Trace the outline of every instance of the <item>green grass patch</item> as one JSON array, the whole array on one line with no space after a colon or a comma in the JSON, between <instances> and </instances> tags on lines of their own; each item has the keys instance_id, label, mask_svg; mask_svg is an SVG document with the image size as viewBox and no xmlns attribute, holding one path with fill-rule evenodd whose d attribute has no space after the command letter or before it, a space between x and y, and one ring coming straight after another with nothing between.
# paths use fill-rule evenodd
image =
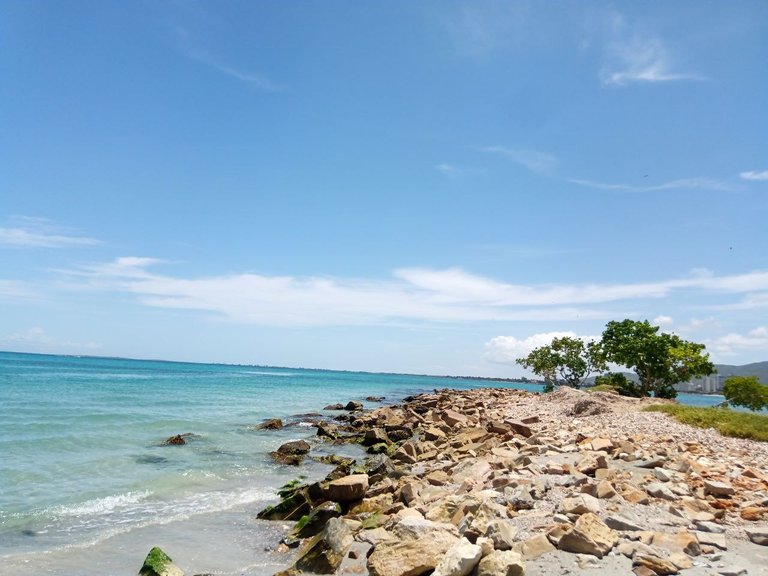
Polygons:
<instances>
[{"instance_id":1,"label":"green grass patch","mask_svg":"<svg viewBox=\"0 0 768 576\"><path fill-rule=\"evenodd\" d=\"M590 392L606 392L611 393L618 394L618 390L613 386L606 384L602 384L594 386L584 389Z\"/></svg>"},{"instance_id":2,"label":"green grass patch","mask_svg":"<svg viewBox=\"0 0 768 576\"><path fill-rule=\"evenodd\" d=\"M750 439L768 442L768 416L752 413L731 410L727 408L705 407L695 407L676 404L667 404L661 405L654 404L644 409L648 411L663 412L669 414L679 421L683 423L702 428L714 428L725 436Z\"/></svg>"}]
</instances>

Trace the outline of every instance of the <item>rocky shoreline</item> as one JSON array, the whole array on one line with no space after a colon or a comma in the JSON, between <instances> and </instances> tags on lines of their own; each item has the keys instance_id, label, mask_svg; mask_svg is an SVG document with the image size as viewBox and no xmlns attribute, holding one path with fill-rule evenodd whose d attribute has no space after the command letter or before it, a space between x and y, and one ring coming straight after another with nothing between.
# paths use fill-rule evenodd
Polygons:
<instances>
[{"instance_id":1,"label":"rocky shoreline","mask_svg":"<svg viewBox=\"0 0 768 576\"><path fill-rule=\"evenodd\" d=\"M259 518L296 522L273 553L293 553L291 566L277 575L320 574L390 576L435 576L551 574L675 574L706 575L768 574L768 444L725 437L716 432L680 424L661 413L641 411L650 401L562 388L545 396L512 389L443 390L406 398L401 404L341 415L337 422L317 422L317 441L336 443L360 442L371 455L364 462L332 457L326 460L337 466L324 481L306 485L294 483L281 489L281 502L260 512ZM275 459L297 465L313 448L305 441L275 451Z\"/></svg>"}]
</instances>

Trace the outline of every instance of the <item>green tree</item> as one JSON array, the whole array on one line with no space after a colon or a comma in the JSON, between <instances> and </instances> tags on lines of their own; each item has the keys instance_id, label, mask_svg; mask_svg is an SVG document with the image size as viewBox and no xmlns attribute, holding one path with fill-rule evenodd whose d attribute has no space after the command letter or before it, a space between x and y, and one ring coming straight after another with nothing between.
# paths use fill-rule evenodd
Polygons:
<instances>
[{"instance_id":1,"label":"green tree","mask_svg":"<svg viewBox=\"0 0 768 576\"><path fill-rule=\"evenodd\" d=\"M604 356L601 347L593 341L586 343L578 338L566 337L554 338L552 343L535 349L527 356L516 360L520 364L546 380L546 389L551 390L554 386L562 384L576 388L580 387L592 372L604 370L606 366Z\"/></svg>"},{"instance_id":2,"label":"green tree","mask_svg":"<svg viewBox=\"0 0 768 576\"><path fill-rule=\"evenodd\" d=\"M715 372L714 366L709 359L709 355L704 353L705 345L684 340L673 334L659 333L659 327L651 325L647 320L642 322L627 319L622 321L612 321L607 324L602 336L602 345L607 361L630 368L637 374L639 381L639 392L641 396L650 396L652 392L655 397L674 398L677 394L673 385L700 376L708 375Z\"/></svg>"},{"instance_id":3,"label":"green tree","mask_svg":"<svg viewBox=\"0 0 768 576\"><path fill-rule=\"evenodd\" d=\"M596 377L594 385L599 386L603 385L613 387L621 396L640 397L640 388L638 384L628 379L623 373L610 372Z\"/></svg>"},{"instance_id":4,"label":"green tree","mask_svg":"<svg viewBox=\"0 0 768 576\"><path fill-rule=\"evenodd\" d=\"M723 392L726 399L731 405L745 407L754 411L758 411L768 407L768 386L760 384L759 379L755 376L732 376L726 379Z\"/></svg>"}]
</instances>

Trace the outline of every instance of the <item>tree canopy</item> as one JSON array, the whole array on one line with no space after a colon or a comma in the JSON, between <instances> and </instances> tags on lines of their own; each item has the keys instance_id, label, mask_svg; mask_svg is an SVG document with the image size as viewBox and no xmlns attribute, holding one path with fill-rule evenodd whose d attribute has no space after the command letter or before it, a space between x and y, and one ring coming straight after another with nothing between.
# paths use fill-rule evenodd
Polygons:
<instances>
[{"instance_id":1,"label":"tree canopy","mask_svg":"<svg viewBox=\"0 0 768 576\"><path fill-rule=\"evenodd\" d=\"M580 387L592 372L606 369L603 353L599 345L592 341L586 343L578 338L566 337L554 338L551 344L536 348L526 357L517 359L517 363L531 370L536 374L544 378L549 388L562 384L576 388Z\"/></svg>"},{"instance_id":2,"label":"tree canopy","mask_svg":"<svg viewBox=\"0 0 768 576\"><path fill-rule=\"evenodd\" d=\"M634 370L639 380L640 395L645 396L653 395L659 397L674 398L677 394L673 387L677 383L684 382L696 377L713 374L715 369L704 349L704 345L684 340L674 334L660 333L658 326L651 325L647 320L642 322L626 319L622 321L612 321L607 324L602 336L602 346L608 361Z\"/></svg>"},{"instance_id":3,"label":"tree canopy","mask_svg":"<svg viewBox=\"0 0 768 576\"><path fill-rule=\"evenodd\" d=\"M726 399L731 405L744 407L754 411L758 411L768 407L768 386L762 385L756 376L732 376L726 379L723 392Z\"/></svg>"},{"instance_id":4,"label":"tree canopy","mask_svg":"<svg viewBox=\"0 0 768 576\"><path fill-rule=\"evenodd\" d=\"M639 382L634 384L621 375L612 374L604 383L613 383L622 394L637 396L676 397L675 384L716 372L703 345L685 340L674 334L659 332L659 328L646 321L625 320L608 322L599 342L591 341L587 343L578 338L568 337L554 338L551 344L536 348L526 356L517 359L517 363L545 379L548 388L562 384L574 387L581 387L591 373L605 371L609 363L626 367L636 373Z\"/></svg>"}]
</instances>

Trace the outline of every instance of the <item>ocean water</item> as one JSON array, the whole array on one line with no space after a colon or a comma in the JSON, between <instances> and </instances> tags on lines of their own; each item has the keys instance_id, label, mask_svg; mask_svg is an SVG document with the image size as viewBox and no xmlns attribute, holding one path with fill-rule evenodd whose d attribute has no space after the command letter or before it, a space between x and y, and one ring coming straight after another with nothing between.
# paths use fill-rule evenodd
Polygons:
<instances>
[{"instance_id":1,"label":"ocean water","mask_svg":"<svg viewBox=\"0 0 768 576\"><path fill-rule=\"evenodd\" d=\"M44 355L0 353L0 574L29 575L135 575L151 546L159 545L188 573L261 576L271 574L285 566L290 558L273 551L287 525L255 519L258 510L276 501L275 489L300 474L312 479L322 477L331 467L310 461L299 469L273 464L267 453L286 441L303 438L314 442L314 429L307 421L313 414L336 415L322 410L325 405L351 400L363 401L366 396L385 396L386 402L435 388L512 387L540 391L537 385L438 377ZM256 431L252 426L270 417L279 417L288 425L281 431ZM333 447L317 444L312 454L336 453L359 454L357 446ZM722 402L722 397L680 395L683 402L702 405ZM180 433L194 433L185 446L163 446L164 439Z\"/></svg>"}]
</instances>

